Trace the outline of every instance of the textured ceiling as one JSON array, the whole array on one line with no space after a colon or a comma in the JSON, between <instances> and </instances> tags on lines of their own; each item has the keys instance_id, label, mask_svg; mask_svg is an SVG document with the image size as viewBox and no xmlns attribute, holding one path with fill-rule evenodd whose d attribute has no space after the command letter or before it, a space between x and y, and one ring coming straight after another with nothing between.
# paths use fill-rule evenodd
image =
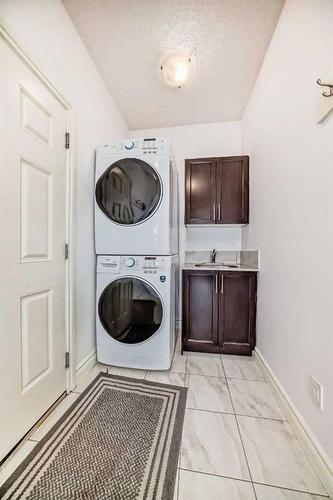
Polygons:
<instances>
[{"instance_id":1,"label":"textured ceiling","mask_svg":"<svg viewBox=\"0 0 333 500\"><path fill-rule=\"evenodd\" d=\"M250 94L282 8L284 0L63 0L64 5L131 129L136 129L233 120L238 120ZM179 49L192 51L195 61L195 71L190 81L181 89L168 88L162 84L159 75L159 65L164 56Z\"/></svg>"}]
</instances>

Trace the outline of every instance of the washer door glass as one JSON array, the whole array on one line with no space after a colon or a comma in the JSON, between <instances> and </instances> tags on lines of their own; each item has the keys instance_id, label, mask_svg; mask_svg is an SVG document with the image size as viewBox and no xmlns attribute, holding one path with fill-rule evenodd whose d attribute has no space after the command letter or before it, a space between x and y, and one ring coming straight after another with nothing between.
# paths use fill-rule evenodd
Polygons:
<instances>
[{"instance_id":1,"label":"washer door glass","mask_svg":"<svg viewBox=\"0 0 333 500\"><path fill-rule=\"evenodd\" d=\"M128 344L134 344L142 342L150 338L159 328L161 324L163 313L161 300L152 287L146 282L136 278L122 278L114 281L104 289L99 301L98 311L100 320L104 328L111 337L120 342Z\"/></svg>"},{"instance_id":2,"label":"washer door glass","mask_svg":"<svg viewBox=\"0 0 333 500\"><path fill-rule=\"evenodd\" d=\"M119 224L126 225L138 224L144 221L152 215L157 208L161 198L162 192L160 179L154 169L144 161L134 158L126 158L115 162L107 169L97 182L95 195L97 204L107 217L114 222Z\"/></svg>"}]
</instances>

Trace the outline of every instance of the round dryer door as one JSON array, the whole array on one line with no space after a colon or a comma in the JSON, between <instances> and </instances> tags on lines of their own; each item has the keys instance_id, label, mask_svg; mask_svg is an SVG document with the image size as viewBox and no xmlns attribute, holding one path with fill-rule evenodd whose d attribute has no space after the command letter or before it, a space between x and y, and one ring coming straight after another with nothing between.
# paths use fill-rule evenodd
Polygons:
<instances>
[{"instance_id":1,"label":"round dryer door","mask_svg":"<svg viewBox=\"0 0 333 500\"><path fill-rule=\"evenodd\" d=\"M123 225L132 225L142 223L152 215L157 209L161 199L162 193L162 186L158 175L152 167L142 160L134 158L125 158L117 161L110 166L104 173L97 182L95 195L97 203L99 207L109 219L115 223Z\"/></svg>"},{"instance_id":2,"label":"round dryer door","mask_svg":"<svg viewBox=\"0 0 333 500\"><path fill-rule=\"evenodd\" d=\"M156 291L146 282L137 278L126 278L128 277L115 280L104 289L99 301L98 311L100 320L107 333L114 339L120 342L128 344L134 344L142 342L150 338L153 334L157 332L162 322L163 310L161 301Z\"/></svg>"}]
</instances>

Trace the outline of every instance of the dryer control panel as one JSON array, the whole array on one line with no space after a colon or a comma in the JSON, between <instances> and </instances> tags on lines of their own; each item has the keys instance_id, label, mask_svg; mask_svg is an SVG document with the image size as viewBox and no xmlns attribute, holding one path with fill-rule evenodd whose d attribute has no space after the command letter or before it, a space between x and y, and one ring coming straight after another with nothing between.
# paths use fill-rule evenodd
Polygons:
<instances>
[{"instance_id":1,"label":"dryer control panel","mask_svg":"<svg viewBox=\"0 0 333 500\"><path fill-rule=\"evenodd\" d=\"M143 155L165 154L169 154L169 145L168 140L163 138L148 137L146 138L135 138L113 143L102 148L104 154L107 151L108 154L124 155L128 156L145 154Z\"/></svg>"}]
</instances>

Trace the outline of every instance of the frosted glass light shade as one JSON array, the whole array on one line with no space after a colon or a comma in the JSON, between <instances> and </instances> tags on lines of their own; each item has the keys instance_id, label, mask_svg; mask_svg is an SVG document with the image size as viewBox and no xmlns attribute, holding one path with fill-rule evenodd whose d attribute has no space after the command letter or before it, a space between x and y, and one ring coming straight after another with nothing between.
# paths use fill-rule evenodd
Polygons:
<instances>
[{"instance_id":1,"label":"frosted glass light shade","mask_svg":"<svg viewBox=\"0 0 333 500\"><path fill-rule=\"evenodd\" d=\"M168 56L160 67L163 79L166 84L171 87L180 88L187 82L191 75L192 71L192 62L190 57L182 54L177 54L175 53Z\"/></svg>"}]
</instances>

